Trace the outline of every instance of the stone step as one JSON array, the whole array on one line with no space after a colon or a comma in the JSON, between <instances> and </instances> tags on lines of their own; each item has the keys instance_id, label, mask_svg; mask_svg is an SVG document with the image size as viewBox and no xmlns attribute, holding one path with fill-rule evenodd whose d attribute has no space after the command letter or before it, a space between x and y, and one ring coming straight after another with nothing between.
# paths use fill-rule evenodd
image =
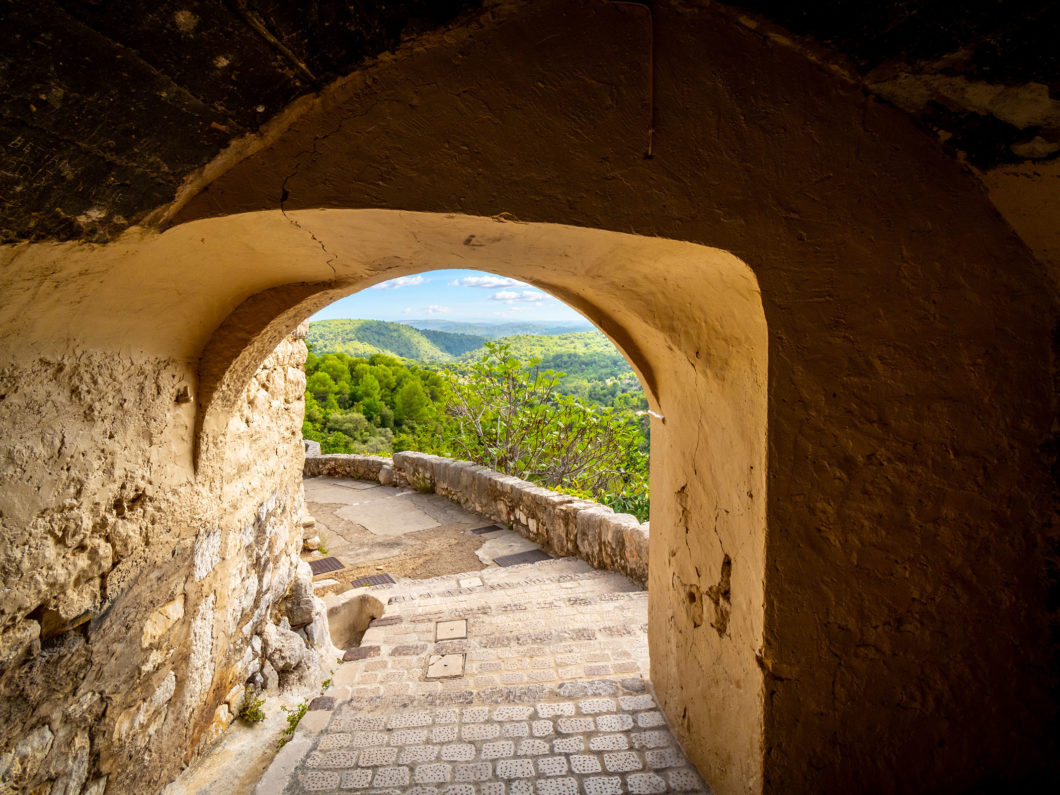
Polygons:
<instances>
[{"instance_id":1,"label":"stone step","mask_svg":"<svg viewBox=\"0 0 1060 795\"><path fill-rule=\"evenodd\" d=\"M438 587L438 583L454 582L459 579L478 578L490 583L520 581L535 576L557 576L561 574L586 574L601 573L577 557L566 557L508 567L489 567L480 570L463 573L442 575L428 579L402 580L394 585L387 587L414 590L427 590Z\"/></svg>"},{"instance_id":2,"label":"stone step","mask_svg":"<svg viewBox=\"0 0 1060 795\"><path fill-rule=\"evenodd\" d=\"M423 622L447 620L455 616L502 616L508 620L520 612L527 618L544 615L556 609L588 607L613 603L647 602L647 595L643 592L610 592L591 594L565 592L554 596L514 599L505 593L503 601L474 599L431 605L424 605L404 603L388 611L381 621L394 624L393 618L408 622Z\"/></svg>"},{"instance_id":3,"label":"stone step","mask_svg":"<svg viewBox=\"0 0 1060 795\"><path fill-rule=\"evenodd\" d=\"M385 616L370 625L355 658L335 672L335 684L308 719L295 791L337 791L342 788L395 786L397 793L418 784L452 785L449 791L480 795L506 791L515 776L539 792L710 792L687 761L652 696L648 681L647 594L619 575L538 564L521 572L482 577L482 587L453 589L453 577L375 591L380 595L390 592ZM439 640L439 622L463 619L466 637ZM452 659L449 678L432 678L436 660L448 654Z\"/></svg>"},{"instance_id":4,"label":"stone step","mask_svg":"<svg viewBox=\"0 0 1060 795\"><path fill-rule=\"evenodd\" d=\"M538 593L542 586L553 586L556 590L565 591L569 590L585 595L615 592L643 592L640 588L619 574L592 570L579 573L552 573L548 571L522 571L519 578L501 579L478 576L476 572L468 576L446 577L418 583L415 587L401 583L391 586L369 588L364 591L388 605L388 611L401 604L412 602L423 604L448 602L458 598L481 596L488 601L496 598L497 593L503 593L505 599L512 600L525 593Z\"/></svg>"}]
</instances>

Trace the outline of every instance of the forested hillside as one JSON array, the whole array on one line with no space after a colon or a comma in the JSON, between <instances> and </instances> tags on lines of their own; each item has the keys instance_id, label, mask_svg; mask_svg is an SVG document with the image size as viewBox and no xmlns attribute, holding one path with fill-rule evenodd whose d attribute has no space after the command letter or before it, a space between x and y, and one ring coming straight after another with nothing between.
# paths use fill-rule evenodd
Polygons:
<instances>
[{"instance_id":1,"label":"forested hillside","mask_svg":"<svg viewBox=\"0 0 1060 795\"><path fill-rule=\"evenodd\" d=\"M426 329L417 329L423 336L441 350L452 356L459 356L473 350L479 350L486 341L486 337L469 334Z\"/></svg>"},{"instance_id":2,"label":"forested hillside","mask_svg":"<svg viewBox=\"0 0 1060 795\"><path fill-rule=\"evenodd\" d=\"M372 321L326 321L325 334L314 334L315 322L310 328L304 437L320 442L325 453L364 453L386 455L406 449L464 458L553 487L596 498L618 509L647 518L648 405L628 364L600 332L514 337L464 352L460 361L411 361L377 353L354 357L342 351L320 352L321 338L352 348L368 339L422 354L424 348L401 331L401 324ZM473 339L435 338L455 351ZM572 375L552 372L545 361L570 369ZM337 333L355 330L359 339L337 339ZM453 357L423 336L434 352Z\"/></svg>"},{"instance_id":3,"label":"forested hillside","mask_svg":"<svg viewBox=\"0 0 1060 795\"><path fill-rule=\"evenodd\" d=\"M356 356L369 356L379 353L420 361L448 361L470 350L480 347L486 341L485 337L449 333L440 331L423 331L404 324L376 320L337 319L311 322L307 342L318 353L341 352Z\"/></svg>"},{"instance_id":4,"label":"forested hillside","mask_svg":"<svg viewBox=\"0 0 1060 795\"><path fill-rule=\"evenodd\" d=\"M513 356L523 361L540 360L539 369L561 373L557 387L560 393L577 396L598 405L611 405L621 394L635 398L641 394L640 386L626 360L600 331L591 330L558 334L524 334L503 337L495 341L508 345ZM405 324L368 320L328 320L311 323L307 341L317 354L340 352L366 358L380 353L426 364L457 361L470 363L484 356L486 336L427 329L417 329ZM478 324L479 328L492 332L520 324ZM442 320L453 327L474 326ZM533 323L521 326L547 326Z\"/></svg>"},{"instance_id":5,"label":"forested hillside","mask_svg":"<svg viewBox=\"0 0 1060 795\"><path fill-rule=\"evenodd\" d=\"M558 386L561 392L581 397L597 404L608 405L620 394L640 391L640 387L629 364L605 335L597 330L556 335L521 335L505 337L497 341L508 345L513 355L522 361L540 360L539 369L562 373ZM464 361L478 360L485 352L485 348L479 348L460 357Z\"/></svg>"},{"instance_id":6,"label":"forested hillside","mask_svg":"<svg viewBox=\"0 0 1060 795\"><path fill-rule=\"evenodd\" d=\"M405 321L406 324L420 330L434 330L479 336L494 340L515 335L555 335L595 330L589 322L565 321L548 322L538 321L510 321L501 323L458 321L432 318Z\"/></svg>"}]
</instances>

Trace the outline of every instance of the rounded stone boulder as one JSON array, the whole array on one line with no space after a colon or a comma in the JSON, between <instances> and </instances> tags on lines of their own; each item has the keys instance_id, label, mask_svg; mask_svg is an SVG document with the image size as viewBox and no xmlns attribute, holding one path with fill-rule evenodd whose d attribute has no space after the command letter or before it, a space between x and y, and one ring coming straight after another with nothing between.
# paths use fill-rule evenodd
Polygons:
<instances>
[{"instance_id":1,"label":"rounded stone boulder","mask_svg":"<svg viewBox=\"0 0 1060 795\"><path fill-rule=\"evenodd\" d=\"M295 668L303 659L306 648L302 639L293 631L279 627L270 623L266 625L262 633L266 658L276 671L286 671Z\"/></svg>"}]
</instances>

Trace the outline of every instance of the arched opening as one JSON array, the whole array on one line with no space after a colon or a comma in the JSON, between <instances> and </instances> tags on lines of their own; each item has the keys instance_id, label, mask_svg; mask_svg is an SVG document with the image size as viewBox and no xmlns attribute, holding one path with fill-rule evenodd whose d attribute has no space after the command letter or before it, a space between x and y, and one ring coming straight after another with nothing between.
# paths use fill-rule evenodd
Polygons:
<instances>
[{"instance_id":1,"label":"arched opening","mask_svg":"<svg viewBox=\"0 0 1060 795\"><path fill-rule=\"evenodd\" d=\"M606 271L640 275L608 293L605 282L580 287L599 294L652 370L666 424L654 434L675 464L655 474L655 491L674 494L667 516L655 516L653 580L655 684L719 792L971 789L1036 773L1057 757L1046 741L1054 714L1046 584L1052 487L1041 444L1051 433L1053 307L1048 279L970 174L944 154L936 137L786 35L716 4L654 3L655 58L646 62L644 14L619 4L542 2L489 5L488 13L367 64L231 147L186 182L160 227L135 228L107 245L23 242L3 249L3 416L10 440L5 465L5 648L29 649L39 627L32 608L48 601L70 620L97 606L86 653L50 657L37 698L11 697L8 741L45 729L36 716L87 715L53 746L80 749L112 788L157 784L197 750L239 669L249 637L227 646L221 627L244 574L218 554L216 528L234 548L251 513L272 504L273 481L248 454L238 510L217 488L226 474L211 444L222 429L199 406L224 406L226 393L310 303L449 256L464 263L507 245L462 246L503 232L550 266L539 280L576 292L590 256L566 263L562 227L488 221L490 215L634 232L720 247L753 266L769 325L768 470L743 455L763 443L765 368L730 366L745 337L765 338L757 298L727 307L725 297L756 294L754 278L704 257L695 277L667 286L667 242L618 235L620 254L661 264L650 273L608 256ZM153 647L132 631L182 601L184 614ZM644 159L645 71L651 64L658 137L653 159ZM392 214L386 223L354 223L350 207L413 209L462 217ZM190 636L202 666L156 659ZM145 715L148 730L110 740L123 715ZM141 712L143 703L161 703L179 682L168 718ZM202 579L190 576L193 560L217 565ZM104 191L138 194L121 178ZM69 706L107 702L105 715ZM205 441L195 473L192 439ZM248 619L276 593L250 603Z\"/></svg>"},{"instance_id":2,"label":"arched opening","mask_svg":"<svg viewBox=\"0 0 1060 795\"><path fill-rule=\"evenodd\" d=\"M318 443L321 453L386 455L412 451L471 461L506 474L592 498L644 522L648 520L648 459L651 417L643 385L623 353L587 319L555 297L520 281L479 270L434 270L390 280L337 301L308 319L304 439Z\"/></svg>"},{"instance_id":3,"label":"arched opening","mask_svg":"<svg viewBox=\"0 0 1060 795\"><path fill-rule=\"evenodd\" d=\"M477 267L540 287L576 308L606 334L627 357L641 381L657 419L653 420L652 505L649 589L649 641L656 694L694 762L709 774L735 764L751 780L760 776L763 683L757 657L762 646L765 530L766 327L755 279L746 264L722 251L694 244L550 224L527 224L464 216L354 210L293 213L328 252L329 279L314 281L320 262L300 263L262 245L263 265L256 278L268 273L272 284L248 296L230 312L205 343L199 365L198 478L217 478L231 402L266 355L298 324L334 299L384 280L448 266ZM214 225L220 230L237 222L244 233L268 227L271 213L201 222L167 232L209 240Z\"/></svg>"}]
</instances>

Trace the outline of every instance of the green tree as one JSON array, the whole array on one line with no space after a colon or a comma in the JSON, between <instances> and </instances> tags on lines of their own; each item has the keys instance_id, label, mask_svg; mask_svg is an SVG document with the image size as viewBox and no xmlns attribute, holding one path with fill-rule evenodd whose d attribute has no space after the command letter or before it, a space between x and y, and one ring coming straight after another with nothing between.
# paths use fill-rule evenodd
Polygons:
<instances>
[{"instance_id":1,"label":"green tree","mask_svg":"<svg viewBox=\"0 0 1060 795\"><path fill-rule=\"evenodd\" d=\"M350 372L344 360L344 355L328 354L320 358L318 366L318 372L323 372L330 376L336 385L350 380Z\"/></svg>"},{"instance_id":2,"label":"green tree","mask_svg":"<svg viewBox=\"0 0 1060 795\"><path fill-rule=\"evenodd\" d=\"M399 425L414 424L424 421L428 416L430 404L430 400L420 381L413 376L405 380L404 384L397 389L394 395L394 420Z\"/></svg>"},{"instance_id":3,"label":"green tree","mask_svg":"<svg viewBox=\"0 0 1060 795\"><path fill-rule=\"evenodd\" d=\"M371 433L372 427L368 421L362 414L352 411L342 411L331 414L327 419L325 428L330 431L338 431L355 441L366 439Z\"/></svg>"},{"instance_id":4,"label":"green tree","mask_svg":"<svg viewBox=\"0 0 1060 795\"><path fill-rule=\"evenodd\" d=\"M556 394L556 386L561 374L539 369L537 359L525 363L516 358L506 344L486 343L484 356L463 376L453 375L451 383L452 395L447 408L458 428L452 444L458 454L490 468L555 487L560 486L601 495L628 477L627 466L640 464L629 459L628 451L635 449L639 429L633 414L586 404L574 398Z\"/></svg>"},{"instance_id":5,"label":"green tree","mask_svg":"<svg viewBox=\"0 0 1060 795\"><path fill-rule=\"evenodd\" d=\"M308 376L307 381L307 390L319 403L323 403L327 400L328 396L333 394L336 389L336 385L331 376L326 373L317 371Z\"/></svg>"},{"instance_id":6,"label":"green tree","mask_svg":"<svg viewBox=\"0 0 1060 795\"><path fill-rule=\"evenodd\" d=\"M379 398L381 393L381 389L380 384L376 377L370 372L364 372L363 376L359 378L351 390L351 397L358 402L362 402L369 400L375 400Z\"/></svg>"}]
</instances>

